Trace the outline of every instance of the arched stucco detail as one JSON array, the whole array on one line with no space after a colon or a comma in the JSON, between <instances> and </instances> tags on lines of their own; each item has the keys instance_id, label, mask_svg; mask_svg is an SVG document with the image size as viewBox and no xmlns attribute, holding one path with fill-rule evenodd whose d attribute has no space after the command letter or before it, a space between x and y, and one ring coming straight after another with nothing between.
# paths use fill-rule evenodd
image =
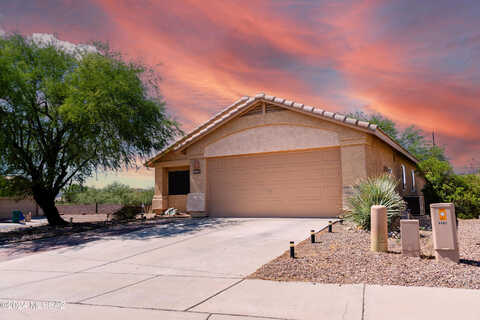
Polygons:
<instances>
[{"instance_id":1,"label":"arched stucco detail","mask_svg":"<svg viewBox=\"0 0 480 320\"><path fill-rule=\"evenodd\" d=\"M260 153L282 151L299 150L320 148L324 147L339 146L339 142L338 133L311 127L288 125L271 125L251 128L231 134L205 147L204 152L204 157L212 157Z\"/></svg>"}]
</instances>

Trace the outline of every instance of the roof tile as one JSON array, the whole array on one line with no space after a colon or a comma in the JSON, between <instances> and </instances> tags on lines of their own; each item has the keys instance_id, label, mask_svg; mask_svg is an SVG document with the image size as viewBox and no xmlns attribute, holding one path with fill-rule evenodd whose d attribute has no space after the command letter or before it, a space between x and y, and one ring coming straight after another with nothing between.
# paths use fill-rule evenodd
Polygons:
<instances>
[{"instance_id":1,"label":"roof tile","mask_svg":"<svg viewBox=\"0 0 480 320\"><path fill-rule=\"evenodd\" d=\"M335 114L332 112L326 111L322 114L326 117L333 118Z\"/></svg>"},{"instance_id":2,"label":"roof tile","mask_svg":"<svg viewBox=\"0 0 480 320\"><path fill-rule=\"evenodd\" d=\"M293 103L293 107L301 109L303 106L303 104L295 102Z\"/></svg>"},{"instance_id":3,"label":"roof tile","mask_svg":"<svg viewBox=\"0 0 480 320\"><path fill-rule=\"evenodd\" d=\"M360 121L360 119L357 123L357 125L361 127L368 128L369 124L369 123L365 121Z\"/></svg>"},{"instance_id":4,"label":"roof tile","mask_svg":"<svg viewBox=\"0 0 480 320\"><path fill-rule=\"evenodd\" d=\"M345 120L345 122L349 124L356 125L358 120L353 118L347 117Z\"/></svg>"},{"instance_id":5,"label":"roof tile","mask_svg":"<svg viewBox=\"0 0 480 320\"><path fill-rule=\"evenodd\" d=\"M313 106L305 105L303 106L303 110L310 112L311 112L315 109L314 108Z\"/></svg>"}]
</instances>

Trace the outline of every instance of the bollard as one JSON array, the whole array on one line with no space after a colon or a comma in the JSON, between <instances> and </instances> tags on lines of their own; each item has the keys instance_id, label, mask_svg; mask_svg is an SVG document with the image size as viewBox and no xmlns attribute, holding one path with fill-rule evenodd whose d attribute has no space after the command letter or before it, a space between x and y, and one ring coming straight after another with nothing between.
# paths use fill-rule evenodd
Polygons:
<instances>
[{"instance_id":1,"label":"bollard","mask_svg":"<svg viewBox=\"0 0 480 320\"><path fill-rule=\"evenodd\" d=\"M388 231L387 214L387 210L385 206L377 205L371 206L371 251L378 252L388 252Z\"/></svg>"},{"instance_id":2,"label":"bollard","mask_svg":"<svg viewBox=\"0 0 480 320\"><path fill-rule=\"evenodd\" d=\"M74 224L73 223L73 217L70 217L70 225Z\"/></svg>"},{"instance_id":3,"label":"bollard","mask_svg":"<svg viewBox=\"0 0 480 320\"><path fill-rule=\"evenodd\" d=\"M331 233L332 233L332 221L327 222L329 223L328 226L328 232Z\"/></svg>"},{"instance_id":4,"label":"bollard","mask_svg":"<svg viewBox=\"0 0 480 320\"><path fill-rule=\"evenodd\" d=\"M99 202L95 201L95 213L98 214L98 203Z\"/></svg>"},{"instance_id":5,"label":"bollard","mask_svg":"<svg viewBox=\"0 0 480 320\"><path fill-rule=\"evenodd\" d=\"M310 233L311 243L315 243L315 231L313 230L312 229Z\"/></svg>"},{"instance_id":6,"label":"bollard","mask_svg":"<svg viewBox=\"0 0 480 320\"><path fill-rule=\"evenodd\" d=\"M295 254L294 252L295 248L294 247L294 241L290 241L290 258L295 258Z\"/></svg>"}]
</instances>

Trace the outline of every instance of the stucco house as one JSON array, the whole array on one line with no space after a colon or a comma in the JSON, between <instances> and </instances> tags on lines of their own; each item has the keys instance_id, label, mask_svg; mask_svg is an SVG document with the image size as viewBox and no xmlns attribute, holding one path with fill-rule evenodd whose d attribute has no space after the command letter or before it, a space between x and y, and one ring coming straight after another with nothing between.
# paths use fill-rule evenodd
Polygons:
<instances>
[{"instance_id":1,"label":"stucco house","mask_svg":"<svg viewBox=\"0 0 480 320\"><path fill-rule=\"evenodd\" d=\"M346 197L351 193L351 186L360 178L391 172L400 180L400 191L407 200L412 211L420 214L424 212L424 203L422 193L423 180L415 171L417 159L393 140L375 125L293 101L260 93L252 97L243 97L217 114L209 120L162 151L144 165L155 168L155 194L152 205L155 212L161 212L172 206L196 215L207 215L217 217L333 217L342 213Z\"/></svg>"}]
</instances>

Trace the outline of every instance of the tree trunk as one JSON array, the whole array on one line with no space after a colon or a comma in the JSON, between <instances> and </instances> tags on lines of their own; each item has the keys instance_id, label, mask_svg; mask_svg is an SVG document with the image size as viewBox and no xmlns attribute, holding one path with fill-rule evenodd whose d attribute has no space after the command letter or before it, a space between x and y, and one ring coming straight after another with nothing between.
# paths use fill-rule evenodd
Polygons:
<instances>
[{"instance_id":1,"label":"tree trunk","mask_svg":"<svg viewBox=\"0 0 480 320\"><path fill-rule=\"evenodd\" d=\"M56 226L69 225L60 215L58 210L55 205L55 197L49 196L42 192L34 192L34 198L37 203L44 213L48 221L49 225Z\"/></svg>"}]
</instances>

